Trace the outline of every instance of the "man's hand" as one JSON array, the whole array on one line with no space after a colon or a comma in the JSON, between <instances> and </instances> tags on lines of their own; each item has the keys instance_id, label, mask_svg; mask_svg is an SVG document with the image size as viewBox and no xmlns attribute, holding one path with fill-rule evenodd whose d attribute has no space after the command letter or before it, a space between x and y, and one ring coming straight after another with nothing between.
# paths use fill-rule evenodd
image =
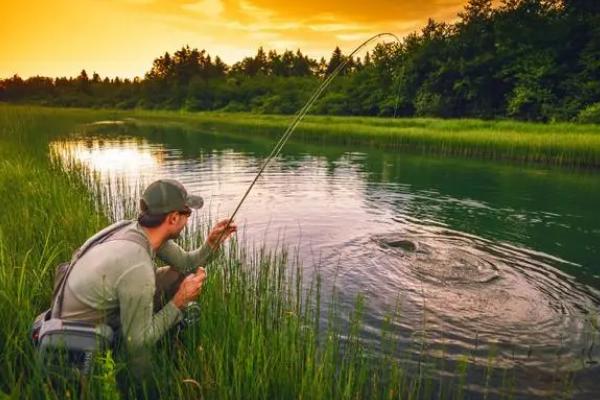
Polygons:
<instances>
[{"instance_id":1,"label":"man's hand","mask_svg":"<svg viewBox=\"0 0 600 400\"><path fill-rule=\"evenodd\" d=\"M212 249L215 250L229 237L235 232L237 231L237 226L233 224L233 221L228 220L223 220L216 224L211 230L207 238L207 242Z\"/></svg>"},{"instance_id":2,"label":"man's hand","mask_svg":"<svg viewBox=\"0 0 600 400\"><path fill-rule=\"evenodd\" d=\"M191 301L195 300L200 293L203 283L206 278L206 273L203 267L199 267L196 272L196 273L188 275L181 283L178 290L173 298L173 302L177 308L182 309Z\"/></svg>"}]
</instances>

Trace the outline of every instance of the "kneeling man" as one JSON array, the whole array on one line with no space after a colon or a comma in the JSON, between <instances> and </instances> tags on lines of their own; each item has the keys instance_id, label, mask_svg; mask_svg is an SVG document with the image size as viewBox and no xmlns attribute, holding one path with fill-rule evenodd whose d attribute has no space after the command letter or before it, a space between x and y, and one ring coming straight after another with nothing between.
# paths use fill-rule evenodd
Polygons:
<instances>
[{"instance_id":1,"label":"kneeling man","mask_svg":"<svg viewBox=\"0 0 600 400\"><path fill-rule=\"evenodd\" d=\"M114 329L130 354L136 353L153 344L182 319L182 309L199 295L206 274L203 268L211 255L237 228L227 220L219 222L210 232L204 246L192 251L186 251L174 242L185 227L192 210L203 206L202 197L189 194L179 182L171 179L163 179L154 182L146 188L140 201L140 212L138 218L128 223L104 240L90 247L74 264L65 284L60 318L108 325ZM169 267L157 268L152 260L157 257ZM86 243L94 241L93 236Z\"/></svg>"}]
</instances>

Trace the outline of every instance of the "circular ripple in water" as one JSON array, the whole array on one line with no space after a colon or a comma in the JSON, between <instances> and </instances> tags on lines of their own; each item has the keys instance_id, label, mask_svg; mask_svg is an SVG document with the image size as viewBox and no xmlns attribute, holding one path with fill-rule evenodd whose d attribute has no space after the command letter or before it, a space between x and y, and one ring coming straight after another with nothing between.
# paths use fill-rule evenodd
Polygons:
<instances>
[{"instance_id":1,"label":"circular ripple in water","mask_svg":"<svg viewBox=\"0 0 600 400\"><path fill-rule=\"evenodd\" d=\"M343 248L339 264L358 266L339 271L338 282L350 292L366 292L369 305L367 324L376 322L382 315L376 316L379 310L392 308L397 298L403 303L398 327L413 331L425 328L431 341L454 349L455 354L471 354L478 345L480 364L486 364L491 342L512 355L498 360L506 365L521 364L554 371L557 354L561 354L563 364L572 364L598 361L598 352L593 343L599 334L589 323L589 314L597 314L600 297L596 291L576 282L557 268L564 261L529 250L434 226L424 226L408 221L403 221L395 231L366 238L358 238Z\"/></svg>"},{"instance_id":2,"label":"circular ripple in water","mask_svg":"<svg viewBox=\"0 0 600 400\"><path fill-rule=\"evenodd\" d=\"M487 283L500 277L499 271L495 264L475 249L467 250L460 247L456 243L441 246L439 242L436 248L433 243L429 243L423 238L409 238L399 240L393 235L374 236L372 239L392 255L396 249L396 256L410 259L410 266L416 275L423 281L429 281L436 284L449 285L458 285L472 283Z\"/></svg>"}]
</instances>

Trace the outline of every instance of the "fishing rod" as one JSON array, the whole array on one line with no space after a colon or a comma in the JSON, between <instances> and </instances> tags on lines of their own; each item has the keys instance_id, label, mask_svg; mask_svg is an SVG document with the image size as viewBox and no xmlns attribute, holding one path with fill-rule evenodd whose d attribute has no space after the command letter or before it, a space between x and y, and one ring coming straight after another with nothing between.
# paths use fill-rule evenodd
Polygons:
<instances>
[{"instance_id":1,"label":"fishing rod","mask_svg":"<svg viewBox=\"0 0 600 400\"><path fill-rule=\"evenodd\" d=\"M305 104L298 112L293 120L273 148L261 166L258 172L243 195L227 222L216 242L217 244L216 249L223 238L224 234L230 226L233 220L255 184L272 159L278 155L290 137L309 110L323 92L330 84L333 80L346 66L357 52L376 39L386 36L392 37L397 43L401 43L400 39L393 33L385 32L374 35L355 48L346 58L343 62L338 65L313 93L309 99ZM397 95L394 113L394 119L396 116L399 101ZM211 246L211 255L214 250Z\"/></svg>"}]
</instances>

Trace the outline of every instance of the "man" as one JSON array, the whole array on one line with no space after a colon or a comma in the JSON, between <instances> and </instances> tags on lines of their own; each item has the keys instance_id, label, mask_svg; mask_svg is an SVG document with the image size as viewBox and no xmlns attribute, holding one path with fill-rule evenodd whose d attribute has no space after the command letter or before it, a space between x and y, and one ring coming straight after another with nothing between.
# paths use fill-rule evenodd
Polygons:
<instances>
[{"instance_id":1,"label":"man","mask_svg":"<svg viewBox=\"0 0 600 400\"><path fill-rule=\"evenodd\" d=\"M187 252L174 242L184 228L193 209L200 209L204 203L200 196L190 195L179 182L169 179L162 179L152 183L145 189L140 202L141 211L137 219L119 230L116 239L104 241L93 246L78 259L66 281L61 316L63 320L75 320L107 324L119 332L122 343L130 353L145 354L144 349L153 344L182 319L182 311L189 302L197 298L206 276L203 268L213 252L221 245L223 241L236 231L236 226L222 220L211 230L205 243L201 248ZM169 266L156 269L153 260L154 256L160 259Z\"/></svg>"}]
</instances>

